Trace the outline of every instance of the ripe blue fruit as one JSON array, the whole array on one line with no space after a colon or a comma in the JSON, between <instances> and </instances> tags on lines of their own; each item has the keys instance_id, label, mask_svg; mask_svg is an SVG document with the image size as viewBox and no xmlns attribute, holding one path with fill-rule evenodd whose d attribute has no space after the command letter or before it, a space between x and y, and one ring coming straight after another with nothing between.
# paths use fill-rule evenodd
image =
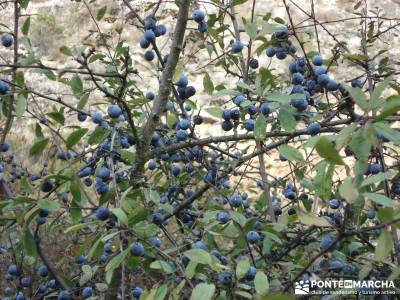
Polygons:
<instances>
[{"instance_id":1,"label":"ripe blue fruit","mask_svg":"<svg viewBox=\"0 0 400 300\"><path fill-rule=\"evenodd\" d=\"M183 130L181 129L176 132L176 136L179 142L180 141L184 141L188 138L188 134L186 130Z\"/></svg>"},{"instance_id":2,"label":"ripe blue fruit","mask_svg":"<svg viewBox=\"0 0 400 300\"><path fill-rule=\"evenodd\" d=\"M82 297L85 299L91 297L93 294L92 288L90 287L85 287L82 291Z\"/></svg>"},{"instance_id":3,"label":"ripe blue fruit","mask_svg":"<svg viewBox=\"0 0 400 300\"><path fill-rule=\"evenodd\" d=\"M274 33L274 36L278 39L284 39L288 37L289 31L287 27L285 26L282 30Z\"/></svg>"},{"instance_id":4,"label":"ripe blue fruit","mask_svg":"<svg viewBox=\"0 0 400 300\"><path fill-rule=\"evenodd\" d=\"M92 174L93 170L91 167L87 166L85 167L80 171L78 172L78 176L80 177L84 177L88 176Z\"/></svg>"},{"instance_id":5,"label":"ripe blue fruit","mask_svg":"<svg viewBox=\"0 0 400 300\"><path fill-rule=\"evenodd\" d=\"M147 50L144 55L144 58L148 61L152 61L155 57L155 55L153 51L151 50Z\"/></svg>"},{"instance_id":6,"label":"ripe blue fruit","mask_svg":"<svg viewBox=\"0 0 400 300\"><path fill-rule=\"evenodd\" d=\"M372 164L369 165L369 170L371 174L376 174L380 172L381 172L381 165L376 163Z\"/></svg>"},{"instance_id":7,"label":"ripe blue fruit","mask_svg":"<svg viewBox=\"0 0 400 300\"><path fill-rule=\"evenodd\" d=\"M156 236L154 236L150 238L150 242L153 246L158 247L162 246L161 245L161 240Z\"/></svg>"},{"instance_id":8,"label":"ripe blue fruit","mask_svg":"<svg viewBox=\"0 0 400 300\"><path fill-rule=\"evenodd\" d=\"M260 239L260 235L255 231L249 231L246 235L246 240L251 244L257 243Z\"/></svg>"},{"instance_id":9,"label":"ripe blue fruit","mask_svg":"<svg viewBox=\"0 0 400 300\"><path fill-rule=\"evenodd\" d=\"M22 286L24 287L28 287L31 286L31 279L28 277L22 277L20 281Z\"/></svg>"},{"instance_id":10,"label":"ripe blue fruit","mask_svg":"<svg viewBox=\"0 0 400 300\"><path fill-rule=\"evenodd\" d=\"M328 75L326 74L320 74L322 75L318 75L317 80L318 83L322 85L325 85L329 83L330 81L330 79Z\"/></svg>"},{"instance_id":11,"label":"ripe blue fruit","mask_svg":"<svg viewBox=\"0 0 400 300\"><path fill-rule=\"evenodd\" d=\"M242 205L242 201L243 201L242 197L240 195L236 195L236 194L230 197L229 201L233 207L238 207Z\"/></svg>"},{"instance_id":12,"label":"ripe blue fruit","mask_svg":"<svg viewBox=\"0 0 400 300\"><path fill-rule=\"evenodd\" d=\"M57 299L60 300L69 300L71 299L71 295L70 294L67 290L62 290L64 291L61 291L58 295Z\"/></svg>"},{"instance_id":13,"label":"ripe blue fruit","mask_svg":"<svg viewBox=\"0 0 400 300\"><path fill-rule=\"evenodd\" d=\"M139 299L142 293L143 293L143 289L139 287L134 287L132 290L132 296L137 299Z\"/></svg>"},{"instance_id":14,"label":"ripe blue fruit","mask_svg":"<svg viewBox=\"0 0 400 300\"><path fill-rule=\"evenodd\" d=\"M249 67L253 69L257 69L259 67L259 63L257 59L253 58L251 59L250 59L249 63Z\"/></svg>"},{"instance_id":15,"label":"ripe blue fruit","mask_svg":"<svg viewBox=\"0 0 400 300\"><path fill-rule=\"evenodd\" d=\"M274 215L278 216L282 214L282 209L279 207L274 207L273 212L274 210Z\"/></svg>"},{"instance_id":16,"label":"ripe blue fruit","mask_svg":"<svg viewBox=\"0 0 400 300\"><path fill-rule=\"evenodd\" d=\"M23 293L19 291L20 292L17 292L15 299L16 300L26 300L26 298Z\"/></svg>"},{"instance_id":17,"label":"ripe blue fruit","mask_svg":"<svg viewBox=\"0 0 400 300\"><path fill-rule=\"evenodd\" d=\"M87 119L87 115L83 113L78 113L77 117L78 119L78 121L82 122L86 120Z\"/></svg>"},{"instance_id":18,"label":"ripe blue fruit","mask_svg":"<svg viewBox=\"0 0 400 300\"><path fill-rule=\"evenodd\" d=\"M326 85L326 89L329 91L336 91L339 87L339 83L335 80L333 80L331 79Z\"/></svg>"},{"instance_id":19,"label":"ripe blue fruit","mask_svg":"<svg viewBox=\"0 0 400 300\"><path fill-rule=\"evenodd\" d=\"M109 107L108 107L107 111L109 116L112 118L118 118L122 113L122 112L121 108L117 105L113 105Z\"/></svg>"},{"instance_id":20,"label":"ripe blue fruit","mask_svg":"<svg viewBox=\"0 0 400 300\"><path fill-rule=\"evenodd\" d=\"M104 206L100 207L99 207L96 212L96 217L97 219L102 221L106 220L110 217L110 213L107 207L102 207Z\"/></svg>"},{"instance_id":21,"label":"ripe blue fruit","mask_svg":"<svg viewBox=\"0 0 400 300\"><path fill-rule=\"evenodd\" d=\"M291 102L292 106L296 108L300 111L302 111L306 109L307 109L308 105L308 101L305 99L293 99Z\"/></svg>"},{"instance_id":22,"label":"ripe blue fruit","mask_svg":"<svg viewBox=\"0 0 400 300\"><path fill-rule=\"evenodd\" d=\"M46 287L44 284L39 284L38 288L37 289L37 293L41 294L45 293L47 288Z\"/></svg>"},{"instance_id":23,"label":"ripe blue fruit","mask_svg":"<svg viewBox=\"0 0 400 300\"><path fill-rule=\"evenodd\" d=\"M229 213L227 212L219 212L216 217L217 221L223 224L227 223L231 219Z\"/></svg>"},{"instance_id":24,"label":"ripe blue fruit","mask_svg":"<svg viewBox=\"0 0 400 300\"><path fill-rule=\"evenodd\" d=\"M180 169L177 165L173 165L171 169L172 173L174 176L178 176L179 175L181 170Z\"/></svg>"},{"instance_id":25,"label":"ripe blue fruit","mask_svg":"<svg viewBox=\"0 0 400 300\"><path fill-rule=\"evenodd\" d=\"M296 214L296 209L294 207L290 207L288 210L288 215L292 215Z\"/></svg>"},{"instance_id":26,"label":"ripe blue fruit","mask_svg":"<svg viewBox=\"0 0 400 300\"><path fill-rule=\"evenodd\" d=\"M143 37L149 42L152 43L150 42L154 42L156 37L154 32L151 30L146 30Z\"/></svg>"},{"instance_id":27,"label":"ripe blue fruit","mask_svg":"<svg viewBox=\"0 0 400 300\"><path fill-rule=\"evenodd\" d=\"M246 279L250 281L253 281L255 278L257 270L255 267L251 266L250 267L247 272L246 275Z\"/></svg>"},{"instance_id":28,"label":"ripe blue fruit","mask_svg":"<svg viewBox=\"0 0 400 300\"><path fill-rule=\"evenodd\" d=\"M49 210L45 209L41 209L39 212L39 216L42 217L47 217L49 214Z\"/></svg>"},{"instance_id":29,"label":"ripe blue fruit","mask_svg":"<svg viewBox=\"0 0 400 300\"><path fill-rule=\"evenodd\" d=\"M154 170L157 168L157 164L156 161L152 160L151 159L148 163L148 166L149 170L153 171Z\"/></svg>"},{"instance_id":30,"label":"ripe blue fruit","mask_svg":"<svg viewBox=\"0 0 400 300\"><path fill-rule=\"evenodd\" d=\"M244 47L243 43L240 41L235 41L232 45L232 50L234 53L238 53L242 51Z\"/></svg>"},{"instance_id":31,"label":"ripe blue fruit","mask_svg":"<svg viewBox=\"0 0 400 300\"><path fill-rule=\"evenodd\" d=\"M46 223L46 218L45 218L38 216L35 220L38 225L42 225Z\"/></svg>"},{"instance_id":32,"label":"ripe blue fruit","mask_svg":"<svg viewBox=\"0 0 400 300\"><path fill-rule=\"evenodd\" d=\"M144 254L144 249L143 245L139 242L137 243L136 243L132 245L130 250L132 255L135 256L143 256Z\"/></svg>"},{"instance_id":33,"label":"ripe blue fruit","mask_svg":"<svg viewBox=\"0 0 400 300\"><path fill-rule=\"evenodd\" d=\"M196 241L193 246L193 248L198 249L206 250L207 252L207 247L205 243L204 242L200 240L201 241Z\"/></svg>"},{"instance_id":34,"label":"ripe blue fruit","mask_svg":"<svg viewBox=\"0 0 400 300\"><path fill-rule=\"evenodd\" d=\"M239 95L235 97L233 102L234 102L235 105L240 107L240 106L246 99L243 95Z\"/></svg>"},{"instance_id":35,"label":"ripe blue fruit","mask_svg":"<svg viewBox=\"0 0 400 300\"><path fill-rule=\"evenodd\" d=\"M321 249L324 251L328 250L334 241L334 237L331 233L327 233L322 236L320 244Z\"/></svg>"},{"instance_id":36,"label":"ripe blue fruit","mask_svg":"<svg viewBox=\"0 0 400 300\"><path fill-rule=\"evenodd\" d=\"M106 194L109 190L109 186L105 183L101 181L97 182L96 183L96 191L101 195L102 195ZM97 176L96 180L98 178Z\"/></svg>"},{"instance_id":37,"label":"ripe blue fruit","mask_svg":"<svg viewBox=\"0 0 400 300\"><path fill-rule=\"evenodd\" d=\"M48 271L47 267L43 265L44 266L40 266L37 271L37 274L41 277L46 277L48 275Z\"/></svg>"},{"instance_id":38,"label":"ripe blue fruit","mask_svg":"<svg viewBox=\"0 0 400 300\"><path fill-rule=\"evenodd\" d=\"M50 192L53 188L53 183L51 181L47 180L43 182L41 187L41 191L45 193L46 193Z\"/></svg>"},{"instance_id":39,"label":"ripe blue fruit","mask_svg":"<svg viewBox=\"0 0 400 300\"><path fill-rule=\"evenodd\" d=\"M189 129L190 125L190 120L188 119L181 119L180 121L179 119L178 126L179 128L185 130Z\"/></svg>"},{"instance_id":40,"label":"ripe blue fruit","mask_svg":"<svg viewBox=\"0 0 400 300\"><path fill-rule=\"evenodd\" d=\"M91 115L92 121L96 124L101 124L103 121L103 117L101 112L93 112Z\"/></svg>"},{"instance_id":41,"label":"ripe blue fruit","mask_svg":"<svg viewBox=\"0 0 400 300\"><path fill-rule=\"evenodd\" d=\"M368 220L369 219L374 219L376 215L376 214L375 210L371 209L369 209L367 213Z\"/></svg>"},{"instance_id":42,"label":"ripe blue fruit","mask_svg":"<svg viewBox=\"0 0 400 300\"><path fill-rule=\"evenodd\" d=\"M240 110L236 109L234 109L230 111L230 115L231 119L235 120L239 120L240 118Z\"/></svg>"},{"instance_id":43,"label":"ripe blue fruit","mask_svg":"<svg viewBox=\"0 0 400 300\"><path fill-rule=\"evenodd\" d=\"M76 263L80 265L84 263L86 259L87 258L83 255L81 255L77 258Z\"/></svg>"},{"instance_id":44,"label":"ripe blue fruit","mask_svg":"<svg viewBox=\"0 0 400 300\"><path fill-rule=\"evenodd\" d=\"M303 75L299 73L294 73L292 76L292 82L294 85L301 84L302 84L302 83L304 79Z\"/></svg>"},{"instance_id":45,"label":"ripe blue fruit","mask_svg":"<svg viewBox=\"0 0 400 300\"><path fill-rule=\"evenodd\" d=\"M283 60L287 57L287 53L285 49L281 48L278 48L276 52L276 56L279 60Z\"/></svg>"},{"instance_id":46,"label":"ripe blue fruit","mask_svg":"<svg viewBox=\"0 0 400 300\"><path fill-rule=\"evenodd\" d=\"M321 127L319 123L318 122L314 122L310 124L309 124L307 128L307 133L311 135L315 135L319 133L321 129Z\"/></svg>"},{"instance_id":47,"label":"ripe blue fruit","mask_svg":"<svg viewBox=\"0 0 400 300\"><path fill-rule=\"evenodd\" d=\"M231 286L232 284L232 278L233 276L231 272L229 271L223 271L219 274L218 279L220 284L226 286Z\"/></svg>"},{"instance_id":48,"label":"ripe blue fruit","mask_svg":"<svg viewBox=\"0 0 400 300\"><path fill-rule=\"evenodd\" d=\"M203 33L207 31L208 29L208 24L205 22L201 22L198 24L198 28L199 32Z\"/></svg>"},{"instance_id":49,"label":"ripe blue fruit","mask_svg":"<svg viewBox=\"0 0 400 300\"><path fill-rule=\"evenodd\" d=\"M6 152L8 151L10 146L8 142L2 142L4 143L0 143L0 148L2 152Z\"/></svg>"},{"instance_id":50,"label":"ripe blue fruit","mask_svg":"<svg viewBox=\"0 0 400 300\"><path fill-rule=\"evenodd\" d=\"M152 222L157 225L162 225L164 221L164 217L161 213L157 212L152 215Z\"/></svg>"},{"instance_id":51,"label":"ripe blue fruit","mask_svg":"<svg viewBox=\"0 0 400 300\"><path fill-rule=\"evenodd\" d=\"M272 46L268 46L266 49L266 55L271 58L274 56L275 56L276 52L276 48Z\"/></svg>"},{"instance_id":52,"label":"ripe blue fruit","mask_svg":"<svg viewBox=\"0 0 400 300\"><path fill-rule=\"evenodd\" d=\"M357 87L362 88L362 83L359 79L355 79L351 81L351 85L353 88Z\"/></svg>"},{"instance_id":53,"label":"ripe blue fruit","mask_svg":"<svg viewBox=\"0 0 400 300\"><path fill-rule=\"evenodd\" d=\"M155 96L154 92L150 91L147 91L145 95L146 99L150 100L154 100Z\"/></svg>"},{"instance_id":54,"label":"ripe blue fruit","mask_svg":"<svg viewBox=\"0 0 400 300\"><path fill-rule=\"evenodd\" d=\"M186 87L188 84L188 77L185 75L181 75L179 79L176 84L179 87Z\"/></svg>"},{"instance_id":55,"label":"ripe blue fruit","mask_svg":"<svg viewBox=\"0 0 400 300\"><path fill-rule=\"evenodd\" d=\"M312 58L312 63L316 66L322 66L323 62L323 59L321 55L314 55Z\"/></svg>"},{"instance_id":56,"label":"ripe blue fruit","mask_svg":"<svg viewBox=\"0 0 400 300\"><path fill-rule=\"evenodd\" d=\"M0 95L4 95L7 94L8 90L9 90L9 86L8 83L4 82L6 81L0 80Z\"/></svg>"},{"instance_id":57,"label":"ripe blue fruit","mask_svg":"<svg viewBox=\"0 0 400 300\"><path fill-rule=\"evenodd\" d=\"M255 124L255 120L253 119L247 119L246 121L245 119L244 125L245 129L249 131L253 131L254 129Z\"/></svg>"},{"instance_id":58,"label":"ripe blue fruit","mask_svg":"<svg viewBox=\"0 0 400 300\"><path fill-rule=\"evenodd\" d=\"M98 173L98 177L104 180L108 180L110 177L110 169L107 169L109 168L102 166L104 167L101 167Z\"/></svg>"},{"instance_id":59,"label":"ripe blue fruit","mask_svg":"<svg viewBox=\"0 0 400 300\"><path fill-rule=\"evenodd\" d=\"M253 104L252 104L248 106L247 109L248 113L251 115L253 115L257 113L258 111L257 107Z\"/></svg>"},{"instance_id":60,"label":"ripe blue fruit","mask_svg":"<svg viewBox=\"0 0 400 300\"><path fill-rule=\"evenodd\" d=\"M2 45L5 47L9 47L11 46L13 42L13 38L12 35L7 34L7 35L2 36Z\"/></svg>"},{"instance_id":61,"label":"ripe blue fruit","mask_svg":"<svg viewBox=\"0 0 400 300\"><path fill-rule=\"evenodd\" d=\"M156 27L156 18L153 16L147 16L144 21L144 29L147 30L154 30Z\"/></svg>"},{"instance_id":62,"label":"ripe blue fruit","mask_svg":"<svg viewBox=\"0 0 400 300\"><path fill-rule=\"evenodd\" d=\"M157 38L158 37L166 34L167 30L166 26L162 24L158 25L157 25L154 31L154 32Z\"/></svg>"},{"instance_id":63,"label":"ripe blue fruit","mask_svg":"<svg viewBox=\"0 0 400 300\"><path fill-rule=\"evenodd\" d=\"M327 68L324 66L315 66L317 67L313 67L313 71L316 76L318 76L326 73L327 72Z\"/></svg>"},{"instance_id":64,"label":"ripe blue fruit","mask_svg":"<svg viewBox=\"0 0 400 300\"><path fill-rule=\"evenodd\" d=\"M193 20L197 22L198 23L202 22L205 18L205 13L204 11L200 9L197 9L193 11L192 16Z\"/></svg>"},{"instance_id":65,"label":"ripe blue fruit","mask_svg":"<svg viewBox=\"0 0 400 300\"><path fill-rule=\"evenodd\" d=\"M150 46L150 42L146 39L144 38L146 37L142 37L139 42L141 48L145 49L149 47Z\"/></svg>"},{"instance_id":66,"label":"ripe blue fruit","mask_svg":"<svg viewBox=\"0 0 400 300\"><path fill-rule=\"evenodd\" d=\"M330 203L330 207L333 209L338 209L340 206L341 202L337 199L333 199L328 203Z\"/></svg>"},{"instance_id":67,"label":"ripe blue fruit","mask_svg":"<svg viewBox=\"0 0 400 300\"><path fill-rule=\"evenodd\" d=\"M222 126L221 124L223 130L225 131L229 131L233 129L234 125L231 121L227 120L226 120L222 122Z\"/></svg>"},{"instance_id":68,"label":"ripe blue fruit","mask_svg":"<svg viewBox=\"0 0 400 300\"><path fill-rule=\"evenodd\" d=\"M48 287L52 289L56 289L58 286L58 284L56 280L53 279L48 282Z\"/></svg>"}]
</instances>

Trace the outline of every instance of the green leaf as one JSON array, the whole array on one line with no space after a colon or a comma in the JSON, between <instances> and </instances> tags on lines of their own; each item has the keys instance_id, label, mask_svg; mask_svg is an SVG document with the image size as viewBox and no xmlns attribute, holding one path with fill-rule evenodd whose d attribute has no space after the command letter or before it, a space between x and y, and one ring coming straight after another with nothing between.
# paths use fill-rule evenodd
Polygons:
<instances>
[{"instance_id":1,"label":"green leaf","mask_svg":"<svg viewBox=\"0 0 400 300\"><path fill-rule=\"evenodd\" d=\"M73 56L73 54L71 50L66 46L61 46L59 50L61 53L67 56Z\"/></svg>"},{"instance_id":2,"label":"green leaf","mask_svg":"<svg viewBox=\"0 0 400 300\"><path fill-rule=\"evenodd\" d=\"M259 114L256 120L254 128L254 136L257 141L261 141L265 139L266 133L266 119L264 115L263 114Z\"/></svg>"},{"instance_id":3,"label":"green leaf","mask_svg":"<svg viewBox=\"0 0 400 300\"><path fill-rule=\"evenodd\" d=\"M279 117L280 125L284 131L291 132L293 132L296 128L297 123L294 117L289 110L285 109L286 108L281 108L279 111Z\"/></svg>"},{"instance_id":4,"label":"green leaf","mask_svg":"<svg viewBox=\"0 0 400 300\"><path fill-rule=\"evenodd\" d=\"M162 270L166 273L168 274L172 274L174 272L174 268L168 262L160 260L155 260L157 261L153 261L150 265L150 268L155 269Z\"/></svg>"},{"instance_id":5,"label":"green leaf","mask_svg":"<svg viewBox=\"0 0 400 300\"><path fill-rule=\"evenodd\" d=\"M218 91L217 96L236 96L240 95L240 92L235 90L225 89L221 89L223 90Z\"/></svg>"},{"instance_id":6,"label":"green leaf","mask_svg":"<svg viewBox=\"0 0 400 300\"><path fill-rule=\"evenodd\" d=\"M305 163L305 161L301 152L297 149L291 146L287 145L281 145L279 149L279 153L285 158L290 161L296 161L301 163Z\"/></svg>"},{"instance_id":7,"label":"green leaf","mask_svg":"<svg viewBox=\"0 0 400 300\"><path fill-rule=\"evenodd\" d=\"M253 40L257 37L257 25L254 23L248 23L246 24L245 25L245 30L248 35L249 35L250 39L254 39Z\"/></svg>"},{"instance_id":8,"label":"green leaf","mask_svg":"<svg viewBox=\"0 0 400 300\"><path fill-rule=\"evenodd\" d=\"M112 258L106 266L105 270L106 272L114 270L119 267L119 266L123 261L127 255L129 250L130 249L127 249L125 250Z\"/></svg>"},{"instance_id":9,"label":"green leaf","mask_svg":"<svg viewBox=\"0 0 400 300\"><path fill-rule=\"evenodd\" d=\"M18 94L16 101L15 108L15 113L17 117L21 117L24 113L26 110L27 104L27 100L26 95L22 94Z\"/></svg>"},{"instance_id":10,"label":"green leaf","mask_svg":"<svg viewBox=\"0 0 400 300\"><path fill-rule=\"evenodd\" d=\"M204 91L209 94L212 94L214 90L214 86L212 81L208 73L206 73L203 79L203 83Z\"/></svg>"},{"instance_id":11,"label":"green leaf","mask_svg":"<svg viewBox=\"0 0 400 300\"><path fill-rule=\"evenodd\" d=\"M29 16L24 22L24 24L23 24L21 32L24 34L22 35L27 35L29 31L31 21L31 17Z\"/></svg>"},{"instance_id":12,"label":"green leaf","mask_svg":"<svg viewBox=\"0 0 400 300\"><path fill-rule=\"evenodd\" d=\"M107 10L107 6L103 6L105 7L100 8L98 12L97 13L96 20L99 21L103 18Z\"/></svg>"},{"instance_id":13,"label":"green leaf","mask_svg":"<svg viewBox=\"0 0 400 300\"><path fill-rule=\"evenodd\" d=\"M46 114L52 119L58 123L62 125L64 125L65 121L65 118L63 114L57 111L52 111L54 112L50 112Z\"/></svg>"},{"instance_id":14,"label":"green leaf","mask_svg":"<svg viewBox=\"0 0 400 300\"><path fill-rule=\"evenodd\" d=\"M265 273L261 271L258 271L256 274L254 281L254 284L256 292L261 295L266 295L269 288L269 281L267 275L263 274Z\"/></svg>"},{"instance_id":15,"label":"green leaf","mask_svg":"<svg viewBox=\"0 0 400 300\"><path fill-rule=\"evenodd\" d=\"M341 149L348 144L351 140L352 136L354 132L357 128L357 126L356 124L352 124L348 126L345 126L339 133L336 139L336 149L339 150Z\"/></svg>"},{"instance_id":16,"label":"green leaf","mask_svg":"<svg viewBox=\"0 0 400 300\"><path fill-rule=\"evenodd\" d=\"M328 200L331 198L332 190L332 178L334 170L334 164L329 164L329 167L328 165L325 161L321 161L316 167L316 175L314 179L313 186L316 192L316 194L324 200Z\"/></svg>"},{"instance_id":17,"label":"green leaf","mask_svg":"<svg viewBox=\"0 0 400 300\"><path fill-rule=\"evenodd\" d=\"M82 110L85 106L89 98L90 93L86 93L82 95L78 103L77 108L77 109Z\"/></svg>"},{"instance_id":18,"label":"green leaf","mask_svg":"<svg viewBox=\"0 0 400 300\"><path fill-rule=\"evenodd\" d=\"M390 126L385 123L381 122L374 124L375 129L379 131L379 133L383 135L386 138L392 141L396 144L400 144L400 132L392 128L390 128Z\"/></svg>"},{"instance_id":19,"label":"green leaf","mask_svg":"<svg viewBox=\"0 0 400 300\"><path fill-rule=\"evenodd\" d=\"M329 139L325 137L321 137L317 143L316 145L316 149L319 155L323 158L330 162L335 164L344 165L342 158L329 140Z\"/></svg>"},{"instance_id":20,"label":"green leaf","mask_svg":"<svg viewBox=\"0 0 400 300\"><path fill-rule=\"evenodd\" d=\"M81 229L86 227L90 227L88 226L96 224L99 222L95 221L91 221L93 222L82 223L74 225L69 227L64 230L64 233L72 233L76 232ZM99 242L100 244L100 241Z\"/></svg>"},{"instance_id":21,"label":"green leaf","mask_svg":"<svg viewBox=\"0 0 400 300\"><path fill-rule=\"evenodd\" d=\"M222 116L223 110L219 107L207 107L209 108L205 108L205 111L212 116L216 118L221 118Z\"/></svg>"},{"instance_id":22,"label":"green leaf","mask_svg":"<svg viewBox=\"0 0 400 300\"><path fill-rule=\"evenodd\" d=\"M71 79L69 82L69 84L72 90L74 95L79 99L82 95L83 91L83 84L80 78L76 73Z\"/></svg>"},{"instance_id":23,"label":"green leaf","mask_svg":"<svg viewBox=\"0 0 400 300\"><path fill-rule=\"evenodd\" d=\"M104 140L110 133L109 131L100 126L99 126L93 131L88 140L88 143L91 145L98 144Z\"/></svg>"},{"instance_id":24,"label":"green leaf","mask_svg":"<svg viewBox=\"0 0 400 300\"><path fill-rule=\"evenodd\" d=\"M30 148L29 155L34 162L38 161L38 160L41 156L49 141L49 139L43 139L38 141Z\"/></svg>"},{"instance_id":25,"label":"green leaf","mask_svg":"<svg viewBox=\"0 0 400 300\"><path fill-rule=\"evenodd\" d=\"M211 261L212 262L210 254L206 251L202 249L192 249L185 252L184 253L185 257L186 256L192 261L197 263L211 265Z\"/></svg>"},{"instance_id":26,"label":"green leaf","mask_svg":"<svg viewBox=\"0 0 400 300\"><path fill-rule=\"evenodd\" d=\"M384 262L390 254L393 247L393 242L392 237L389 231L385 229L381 233L378 239L376 248L375 249L375 258L379 261L380 261Z\"/></svg>"},{"instance_id":27,"label":"green leaf","mask_svg":"<svg viewBox=\"0 0 400 300\"><path fill-rule=\"evenodd\" d=\"M396 95L397 96L392 96L387 99L387 101L383 106L381 110L381 113L378 115L377 120L378 121L382 120L387 117L396 114L400 109L400 96Z\"/></svg>"},{"instance_id":28,"label":"green leaf","mask_svg":"<svg viewBox=\"0 0 400 300\"><path fill-rule=\"evenodd\" d=\"M26 251L29 256L35 256L37 252L36 243L33 236L30 231L31 230L27 229L23 237L23 244Z\"/></svg>"},{"instance_id":29,"label":"green leaf","mask_svg":"<svg viewBox=\"0 0 400 300\"><path fill-rule=\"evenodd\" d=\"M115 208L111 209L112 213L116 216L120 223L124 224L124 225L128 226L128 218L126 214L122 209L123 208Z\"/></svg>"},{"instance_id":30,"label":"green leaf","mask_svg":"<svg viewBox=\"0 0 400 300\"><path fill-rule=\"evenodd\" d=\"M331 225L325 218L317 216L313 214L307 214L299 213L298 216L299 220L302 224L309 225L314 225L320 227L332 227Z\"/></svg>"},{"instance_id":31,"label":"green leaf","mask_svg":"<svg viewBox=\"0 0 400 300\"><path fill-rule=\"evenodd\" d=\"M363 196L372 201L378 204L382 205L386 207L394 207L395 205L394 201L391 199L381 194L371 193L364 193Z\"/></svg>"},{"instance_id":32,"label":"green leaf","mask_svg":"<svg viewBox=\"0 0 400 300\"><path fill-rule=\"evenodd\" d=\"M266 34L270 34L281 31L285 29L285 26L281 24L269 23L264 23L262 27L262 33Z\"/></svg>"},{"instance_id":33,"label":"green leaf","mask_svg":"<svg viewBox=\"0 0 400 300\"><path fill-rule=\"evenodd\" d=\"M38 201L37 206L42 209L46 209L50 211L58 211L61 207L58 201L50 200L46 199L42 199Z\"/></svg>"},{"instance_id":34,"label":"green leaf","mask_svg":"<svg viewBox=\"0 0 400 300\"><path fill-rule=\"evenodd\" d=\"M271 95L267 95L266 98L268 100L274 102L289 103L291 99L291 96L286 94L269 94Z\"/></svg>"},{"instance_id":35,"label":"green leaf","mask_svg":"<svg viewBox=\"0 0 400 300\"><path fill-rule=\"evenodd\" d=\"M361 183L361 187L364 187L373 184L378 183L387 179L389 179L393 177L396 173L397 172L388 171L390 172L381 172L376 175L369 177L366 179Z\"/></svg>"},{"instance_id":36,"label":"green leaf","mask_svg":"<svg viewBox=\"0 0 400 300\"><path fill-rule=\"evenodd\" d=\"M381 95L386 88L389 84L392 79L391 77L387 77L378 85L375 88L371 95L370 100L372 107L373 108L377 108L381 107L380 103L379 99L380 100Z\"/></svg>"},{"instance_id":37,"label":"green leaf","mask_svg":"<svg viewBox=\"0 0 400 300\"><path fill-rule=\"evenodd\" d=\"M341 184L339 187L339 192L342 197L349 203L351 203L355 201L358 198L359 194L355 184L352 178L351 177L347 177Z\"/></svg>"},{"instance_id":38,"label":"green leaf","mask_svg":"<svg viewBox=\"0 0 400 300\"><path fill-rule=\"evenodd\" d=\"M200 283L201 284L197 284L193 290L191 295L190 300L210 300L212 299L215 292L215 286L214 284Z\"/></svg>"},{"instance_id":39,"label":"green leaf","mask_svg":"<svg viewBox=\"0 0 400 300\"><path fill-rule=\"evenodd\" d=\"M88 132L88 129L86 128L81 128L71 133L68 137L66 141L66 146L69 150L70 149L79 142L84 135Z\"/></svg>"},{"instance_id":40,"label":"green leaf","mask_svg":"<svg viewBox=\"0 0 400 300\"><path fill-rule=\"evenodd\" d=\"M242 279L247 273L250 267L250 263L248 259L246 258L247 259L242 259L237 263L236 270L236 276L238 280Z\"/></svg>"},{"instance_id":41,"label":"green leaf","mask_svg":"<svg viewBox=\"0 0 400 300\"><path fill-rule=\"evenodd\" d=\"M371 110L371 106L369 102L367 100L365 93L358 87L353 88L345 84L342 84L349 93L356 103L364 112L368 112Z\"/></svg>"},{"instance_id":42,"label":"green leaf","mask_svg":"<svg viewBox=\"0 0 400 300\"><path fill-rule=\"evenodd\" d=\"M19 1L21 7L25 9L27 8L30 1L31 0L18 0L18 3Z\"/></svg>"}]
</instances>

